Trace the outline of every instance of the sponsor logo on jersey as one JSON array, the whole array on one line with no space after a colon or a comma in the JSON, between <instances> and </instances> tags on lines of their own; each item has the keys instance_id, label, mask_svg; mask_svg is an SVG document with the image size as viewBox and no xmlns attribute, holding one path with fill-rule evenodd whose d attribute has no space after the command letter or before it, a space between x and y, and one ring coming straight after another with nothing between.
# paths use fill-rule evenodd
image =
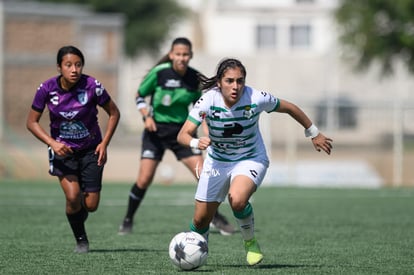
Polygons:
<instances>
[{"instance_id":1,"label":"sponsor logo on jersey","mask_svg":"<svg viewBox=\"0 0 414 275\"><path fill-rule=\"evenodd\" d=\"M95 90L95 92L98 97L102 95L103 93L104 88L102 87L96 87Z\"/></svg>"},{"instance_id":2,"label":"sponsor logo on jersey","mask_svg":"<svg viewBox=\"0 0 414 275\"><path fill-rule=\"evenodd\" d=\"M243 131L243 127L241 124L237 123L230 123L228 124L224 124L224 130L222 134L222 136L225 138L229 138L234 136L232 135L237 135L242 133Z\"/></svg>"},{"instance_id":3,"label":"sponsor logo on jersey","mask_svg":"<svg viewBox=\"0 0 414 275\"><path fill-rule=\"evenodd\" d=\"M54 91L50 93L50 101L53 105L57 106L59 101L59 97L57 95L57 91Z\"/></svg>"},{"instance_id":4,"label":"sponsor logo on jersey","mask_svg":"<svg viewBox=\"0 0 414 275\"><path fill-rule=\"evenodd\" d=\"M172 79L167 79L165 83L165 87L170 88L176 88L181 87L181 84L180 80Z\"/></svg>"},{"instance_id":5,"label":"sponsor logo on jersey","mask_svg":"<svg viewBox=\"0 0 414 275\"><path fill-rule=\"evenodd\" d=\"M97 80L95 78L95 82L94 80L96 86L95 91L95 92L98 97L102 95L104 90L104 88L102 84Z\"/></svg>"},{"instance_id":6,"label":"sponsor logo on jersey","mask_svg":"<svg viewBox=\"0 0 414 275\"><path fill-rule=\"evenodd\" d=\"M68 120L72 120L79 112L80 111L70 111L68 112L59 112L60 115L64 117L64 118Z\"/></svg>"},{"instance_id":7,"label":"sponsor logo on jersey","mask_svg":"<svg viewBox=\"0 0 414 275\"><path fill-rule=\"evenodd\" d=\"M221 111L219 110L214 110L212 113L212 117L215 119L219 119L220 117Z\"/></svg>"},{"instance_id":8,"label":"sponsor logo on jersey","mask_svg":"<svg viewBox=\"0 0 414 275\"><path fill-rule=\"evenodd\" d=\"M70 121L72 122L64 122L60 125L59 132L59 137L65 139L82 139L90 135L88 130L83 123L79 121L73 121L75 122Z\"/></svg>"}]
</instances>

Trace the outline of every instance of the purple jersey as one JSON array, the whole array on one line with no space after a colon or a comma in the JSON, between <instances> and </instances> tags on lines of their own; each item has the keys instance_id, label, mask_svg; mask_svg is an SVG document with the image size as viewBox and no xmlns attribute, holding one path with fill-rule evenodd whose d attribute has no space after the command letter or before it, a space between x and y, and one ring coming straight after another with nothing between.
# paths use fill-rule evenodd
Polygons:
<instances>
[{"instance_id":1,"label":"purple jersey","mask_svg":"<svg viewBox=\"0 0 414 275\"><path fill-rule=\"evenodd\" d=\"M49 109L50 121L50 134L54 139L67 145L76 150L88 149L94 147L102 141L102 135L98 123L97 113L98 115L97 105L102 106L110 100L110 96L101 83L91 76L86 75L82 75L79 81L70 91L66 91L61 88L59 84L59 76L54 77L42 83L37 90L32 105L32 109L42 113L46 105Z\"/></svg>"}]
</instances>

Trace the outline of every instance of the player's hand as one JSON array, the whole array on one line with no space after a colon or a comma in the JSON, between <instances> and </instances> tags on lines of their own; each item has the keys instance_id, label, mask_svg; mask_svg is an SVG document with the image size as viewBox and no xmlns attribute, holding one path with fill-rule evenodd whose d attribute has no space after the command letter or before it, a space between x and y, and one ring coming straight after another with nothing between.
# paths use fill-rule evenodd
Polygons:
<instances>
[{"instance_id":1,"label":"player's hand","mask_svg":"<svg viewBox=\"0 0 414 275\"><path fill-rule=\"evenodd\" d=\"M330 138L324 136L323 134L319 133L316 137L312 138L312 142L316 150L319 152L322 150L326 152L329 156L330 155L332 148L332 144L333 140Z\"/></svg>"},{"instance_id":2,"label":"player's hand","mask_svg":"<svg viewBox=\"0 0 414 275\"><path fill-rule=\"evenodd\" d=\"M94 153L98 155L98 159L97 162L98 166L101 166L105 164L107 160L107 152L106 148L107 148L104 144L100 143L96 148Z\"/></svg>"},{"instance_id":3,"label":"player's hand","mask_svg":"<svg viewBox=\"0 0 414 275\"><path fill-rule=\"evenodd\" d=\"M55 140L49 145L52 149L56 155L63 157L69 155L73 153L73 150L68 146L60 142Z\"/></svg>"},{"instance_id":4,"label":"player's hand","mask_svg":"<svg viewBox=\"0 0 414 275\"><path fill-rule=\"evenodd\" d=\"M198 148L201 150L205 150L211 143L211 141L209 137L200 137L199 140Z\"/></svg>"},{"instance_id":5,"label":"player's hand","mask_svg":"<svg viewBox=\"0 0 414 275\"><path fill-rule=\"evenodd\" d=\"M157 130L156 124L153 118L151 117L147 117L144 123L144 126L147 131L152 132L156 132Z\"/></svg>"}]
</instances>

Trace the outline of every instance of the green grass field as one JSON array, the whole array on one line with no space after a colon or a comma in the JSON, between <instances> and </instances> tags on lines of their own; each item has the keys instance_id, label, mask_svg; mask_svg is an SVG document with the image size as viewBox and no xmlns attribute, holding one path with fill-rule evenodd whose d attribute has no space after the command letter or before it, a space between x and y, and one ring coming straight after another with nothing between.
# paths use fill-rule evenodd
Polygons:
<instances>
[{"instance_id":1,"label":"green grass field","mask_svg":"<svg viewBox=\"0 0 414 275\"><path fill-rule=\"evenodd\" d=\"M255 214L256 234L265 255L263 262L255 267L246 267L245 254L240 235L222 236L213 230L210 234L208 265L184 274L388 274L414 274L414 189L320 189L261 187L252 199ZM171 274L184 273L173 266L168 257L168 243L176 233L187 230L193 211L193 195L195 187L190 185L152 186L135 219L135 231L131 236L117 236L117 229L126 210L127 197L130 186L125 184L105 184L99 209L88 217L87 227L90 243L90 253L81 255L73 253L74 241L64 213L64 196L57 182L37 183L2 181L0 185L0 274ZM223 204L220 209L235 224L228 204Z\"/></svg>"}]
</instances>

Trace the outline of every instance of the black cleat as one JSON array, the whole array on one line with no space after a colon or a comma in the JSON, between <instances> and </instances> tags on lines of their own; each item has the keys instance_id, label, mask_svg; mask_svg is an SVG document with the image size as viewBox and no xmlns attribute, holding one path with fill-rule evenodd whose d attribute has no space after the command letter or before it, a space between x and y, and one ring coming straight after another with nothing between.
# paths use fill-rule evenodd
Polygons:
<instances>
[{"instance_id":1,"label":"black cleat","mask_svg":"<svg viewBox=\"0 0 414 275\"><path fill-rule=\"evenodd\" d=\"M130 234L132 233L133 223L131 219L127 219L126 217L122 223L119 228L118 233L118 235L125 235Z\"/></svg>"},{"instance_id":2,"label":"black cleat","mask_svg":"<svg viewBox=\"0 0 414 275\"><path fill-rule=\"evenodd\" d=\"M81 237L77 239L77 243L75 248L74 251L76 253L88 253L89 251L89 243L86 237Z\"/></svg>"}]
</instances>

